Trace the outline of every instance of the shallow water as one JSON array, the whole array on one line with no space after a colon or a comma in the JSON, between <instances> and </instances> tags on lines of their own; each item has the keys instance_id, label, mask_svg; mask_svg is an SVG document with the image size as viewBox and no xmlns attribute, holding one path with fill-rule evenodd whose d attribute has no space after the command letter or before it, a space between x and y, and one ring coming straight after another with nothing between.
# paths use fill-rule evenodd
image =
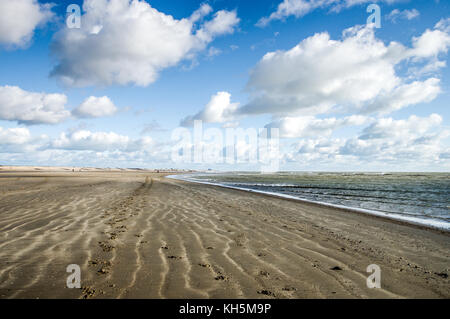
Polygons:
<instances>
[{"instance_id":1,"label":"shallow water","mask_svg":"<svg viewBox=\"0 0 450 319\"><path fill-rule=\"evenodd\" d=\"M394 216L408 216L421 219L426 223L433 220L446 223L450 229L450 173L310 173L284 172L275 174L242 173L198 174L188 176L191 180L207 182L227 186L287 195L311 201L380 212Z\"/></svg>"}]
</instances>

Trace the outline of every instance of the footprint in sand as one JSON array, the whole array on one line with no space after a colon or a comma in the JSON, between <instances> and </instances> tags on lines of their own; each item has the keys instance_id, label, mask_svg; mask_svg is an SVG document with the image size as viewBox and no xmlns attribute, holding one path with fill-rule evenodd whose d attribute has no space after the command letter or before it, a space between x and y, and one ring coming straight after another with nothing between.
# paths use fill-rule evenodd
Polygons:
<instances>
[{"instance_id":1,"label":"footprint in sand","mask_svg":"<svg viewBox=\"0 0 450 319\"><path fill-rule=\"evenodd\" d=\"M259 272L259 274L260 276L269 277L270 273L266 271L262 270Z\"/></svg>"},{"instance_id":2,"label":"footprint in sand","mask_svg":"<svg viewBox=\"0 0 450 319\"><path fill-rule=\"evenodd\" d=\"M261 290L256 293L269 296L273 296L273 297L275 296L274 293L268 290Z\"/></svg>"},{"instance_id":3,"label":"footprint in sand","mask_svg":"<svg viewBox=\"0 0 450 319\"><path fill-rule=\"evenodd\" d=\"M169 256L166 258L170 259L179 260L183 258L179 256L178 256Z\"/></svg>"},{"instance_id":4,"label":"footprint in sand","mask_svg":"<svg viewBox=\"0 0 450 319\"><path fill-rule=\"evenodd\" d=\"M214 278L214 279L218 281L224 281L228 280L228 278L222 275L219 275Z\"/></svg>"}]
</instances>

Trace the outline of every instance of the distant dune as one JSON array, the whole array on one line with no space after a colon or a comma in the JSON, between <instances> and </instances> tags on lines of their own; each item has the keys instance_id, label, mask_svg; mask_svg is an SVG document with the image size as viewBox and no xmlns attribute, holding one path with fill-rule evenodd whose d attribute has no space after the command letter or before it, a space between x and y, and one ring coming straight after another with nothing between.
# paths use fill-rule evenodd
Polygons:
<instances>
[{"instance_id":1,"label":"distant dune","mask_svg":"<svg viewBox=\"0 0 450 319\"><path fill-rule=\"evenodd\" d=\"M37 172L41 171L52 172L131 172L135 171L156 172L184 172L187 170L167 169L155 169L133 168L106 168L84 167L74 167L52 166L10 166L0 165L0 171L7 172Z\"/></svg>"}]
</instances>

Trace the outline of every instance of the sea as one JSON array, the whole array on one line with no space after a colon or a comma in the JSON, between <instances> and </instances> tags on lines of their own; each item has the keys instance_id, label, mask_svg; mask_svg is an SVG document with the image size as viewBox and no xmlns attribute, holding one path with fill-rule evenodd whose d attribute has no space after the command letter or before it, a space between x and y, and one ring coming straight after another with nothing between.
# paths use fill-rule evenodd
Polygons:
<instances>
[{"instance_id":1,"label":"sea","mask_svg":"<svg viewBox=\"0 0 450 319\"><path fill-rule=\"evenodd\" d=\"M352 173L344 172L340 173L322 172L282 172L271 174L266 174L246 172L199 173L171 176L174 178L238 189L269 194L298 200L318 203L330 206L350 209L369 214L378 215L417 224L450 231L450 173Z\"/></svg>"}]
</instances>

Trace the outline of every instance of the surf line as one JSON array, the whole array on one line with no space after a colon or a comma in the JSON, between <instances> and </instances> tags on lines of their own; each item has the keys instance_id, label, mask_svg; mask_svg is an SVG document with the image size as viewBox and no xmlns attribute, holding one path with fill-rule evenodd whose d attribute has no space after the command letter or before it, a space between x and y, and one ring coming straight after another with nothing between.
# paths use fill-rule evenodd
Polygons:
<instances>
[{"instance_id":1,"label":"surf line","mask_svg":"<svg viewBox=\"0 0 450 319\"><path fill-rule=\"evenodd\" d=\"M184 305L180 306L179 313L182 314L206 314L207 318L208 317L211 315L214 308L214 306L201 306L189 305L189 303L186 303L185 307Z\"/></svg>"}]
</instances>

